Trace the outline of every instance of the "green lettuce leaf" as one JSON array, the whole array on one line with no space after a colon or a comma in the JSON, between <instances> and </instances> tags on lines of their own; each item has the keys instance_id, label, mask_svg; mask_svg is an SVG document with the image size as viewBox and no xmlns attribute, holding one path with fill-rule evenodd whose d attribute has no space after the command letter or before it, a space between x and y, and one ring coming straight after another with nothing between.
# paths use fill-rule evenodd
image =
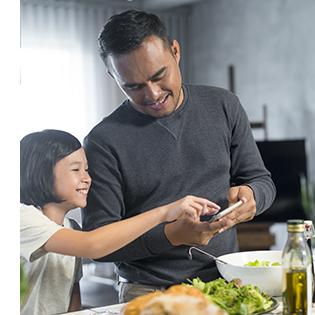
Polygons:
<instances>
[{"instance_id":1,"label":"green lettuce leaf","mask_svg":"<svg viewBox=\"0 0 315 315\"><path fill-rule=\"evenodd\" d=\"M231 315L249 315L267 310L271 307L273 303L270 297L266 294L260 291L258 287L250 284L241 286L242 287L237 286L232 282L228 283L223 279L221 278L205 283L198 277L187 281L191 284L184 284L182 285L193 286L199 288L209 300L211 302L227 312Z\"/></svg>"}]
</instances>

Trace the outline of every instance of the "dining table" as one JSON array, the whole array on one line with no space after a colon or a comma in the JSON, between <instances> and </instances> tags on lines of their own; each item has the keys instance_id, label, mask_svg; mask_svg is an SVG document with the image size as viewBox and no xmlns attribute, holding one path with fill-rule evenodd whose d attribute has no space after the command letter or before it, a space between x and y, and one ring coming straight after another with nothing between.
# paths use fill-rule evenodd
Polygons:
<instances>
[{"instance_id":1,"label":"dining table","mask_svg":"<svg viewBox=\"0 0 315 315\"><path fill-rule=\"evenodd\" d=\"M121 309L125 304L126 303L122 303L120 304L116 304L100 307L82 310L68 313L58 314L59 315L65 315L69 314L74 315L106 315L104 314L111 315L117 315ZM279 304L277 308L270 312L265 313L264 314L268 315L275 314L283 314L283 309L282 298L281 296L279 297L274 297L274 299L278 301ZM315 314L315 304L313 304L311 314ZM263 314L263 313L259 313L259 314Z\"/></svg>"}]
</instances>

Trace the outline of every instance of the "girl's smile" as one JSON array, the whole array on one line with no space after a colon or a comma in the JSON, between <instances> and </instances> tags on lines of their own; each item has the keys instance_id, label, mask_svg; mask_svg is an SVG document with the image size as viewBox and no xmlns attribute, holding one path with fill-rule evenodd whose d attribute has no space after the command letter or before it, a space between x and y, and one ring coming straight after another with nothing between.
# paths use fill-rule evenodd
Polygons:
<instances>
[{"instance_id":1,"label":"girl's smile","mask_svg":"<svg viewBox=\"0 0 315 315\"><path fill-rule=\"evenodd\" d=\"M56 195L59 199L64 200L59 206L68 211L74 209L78 207L84 207L86 204L86 200L87 196L91 183L91 179L88 173L88 165L84 150L82 147L80 149L67 156L61 160L55 165L54 172L54 187Z\"/></svg>"},{"instance_id":2,"label":"girl's smile","mask_svg":"<svg viewBox=\"0 0 315 315\"><path fill-rule=\"evenodd\" d=\"M88 190L89 189L77 189L78 192L82 194L87 196Z\"/></svg>"}]
</instances>

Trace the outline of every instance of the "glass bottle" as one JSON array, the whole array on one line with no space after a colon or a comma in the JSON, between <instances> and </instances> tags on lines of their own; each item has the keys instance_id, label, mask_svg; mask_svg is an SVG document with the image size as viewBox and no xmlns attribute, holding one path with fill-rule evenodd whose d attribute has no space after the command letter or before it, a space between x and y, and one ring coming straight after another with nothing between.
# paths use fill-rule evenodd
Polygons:
<instances>
[{"instance_id":1,"label":"glass bottle","mask_svg":"<svg viewBox=\"0 0 315 315\"><path fill-rule=\"evenodd\" d=\"M304 234L305 238L310 250L312 261L312 265L313 293L312 301L314 304L315 300L315 277L314 279L315 273L315 263L314 258L315 260L314 249L315 251L314 242L315 234L313 222L310 220L305 220L304 223L305 227L305 231Z\"/></svg>"},{"instance_id":2,"label":"glass bottle","mask_svg":"<svg viewBox=\"0 0 315 315\"><path fill-rule=\"evenodd\" d=\"M305 239L304 234L305 227L304 224L304 220L288 220L287 223L288 237L282 257L282 268L283 272L282 283L283 311L283 315L307 315L311 314L312 302L312 273L311 254Z\"/></svg>"}]
</instances>

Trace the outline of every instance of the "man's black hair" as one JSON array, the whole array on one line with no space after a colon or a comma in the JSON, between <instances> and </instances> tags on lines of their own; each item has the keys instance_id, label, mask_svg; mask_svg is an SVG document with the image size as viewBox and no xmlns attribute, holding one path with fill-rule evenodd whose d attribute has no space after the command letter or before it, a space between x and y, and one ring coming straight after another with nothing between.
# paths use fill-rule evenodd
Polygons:
<instances>
[{"instance_id":1,"label":"man's black hair","mask_svg":"<svg viewBox=\"0 0 315 315\"><path fill-rule=\"evenodd\" d=\"M107 68L109 68L108 61L108 56L111 55L117 57L125 55L140 47L145 40L152 36L157 36L163 41L165 48L171 51L171 44L165 23L160 18L154 14L138 10L130 10L114 15L110 18L101 31L98 38L98 42L100 55Z\"/></svg>"}]
</instances>

